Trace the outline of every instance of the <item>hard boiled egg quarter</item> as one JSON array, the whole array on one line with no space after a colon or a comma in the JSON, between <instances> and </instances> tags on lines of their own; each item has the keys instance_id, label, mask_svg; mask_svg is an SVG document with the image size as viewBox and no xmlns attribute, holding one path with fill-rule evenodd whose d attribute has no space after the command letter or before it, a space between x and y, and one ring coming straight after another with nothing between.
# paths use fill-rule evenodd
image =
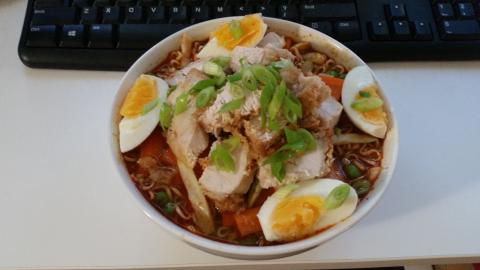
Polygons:
<instances>
[{"instance_id":1,"label":"hard boiled egg quarter","mask_svg":"<svg viewBox=\"0 0 480 270\"><path fill-rule=\"evenodd\" d=\"M267 26L263 21L261 14L245 15L241 20L233 20L230 22L224 24L214 31L210 39L201 51L196 55L200 58L208 58L220 56L229 56L234 47L238 46L249 47L254 47L261 41L265 34Z\"/></svg>"},{"instance_id":2,"label":"hard boiled egg quarter","mask_svg":"<svg viewBox=\"0 0 480 270\"><path fill-rule=\"evenodd\" d=\"M120 113L123 117L119 124L119 138L120 150L122 153L130 151L142 143L153 131L159 122L160 104L166 100L168 89L168 84L160 78L150 75L146 75L142 74L136 81L128 93L120 110Z\"/></svg>"},{"instance_id":3,"label":"hard boiled egg quarter","mask_svg":"<svg viewBox=\"0 0 480 270\"><path fill-rule=\"evenodd\" d=\"M303 238L328 227L340 222L350 216L354 211L358 202L358 197L356 192L350 185L348 195L341 205L333 209L327 209L326 204L326 200L331 191L337 187L346 183L335 179L314 179L316 180L304 181L297 185L290 184L283 187L278 190L271 196L267 199L260 209L257 215L266 239L269 241L291 241Z\"/></svg>"},{"instance_id":4,"label":"hard boiled egg quarter","mask_svg":"<svg viewBox=\"0 0 480 270\"><path fill-rule=\"evenodd\" d=\"M357 127L366 133L378 138L384 138L387 130L387 121L386 114L383 107L383 101L378 93L378 86L367 66L358 66L349 71L344 81L342 91L342 103L345 111L349 118L355 125Z\"/></svg>"}]
</instances>

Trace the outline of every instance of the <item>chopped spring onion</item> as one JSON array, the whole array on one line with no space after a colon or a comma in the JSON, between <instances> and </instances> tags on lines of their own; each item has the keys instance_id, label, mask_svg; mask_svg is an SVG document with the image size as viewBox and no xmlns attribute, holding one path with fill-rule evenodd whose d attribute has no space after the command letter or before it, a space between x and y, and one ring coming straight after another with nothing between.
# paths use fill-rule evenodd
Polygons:
<instances>
[{"instance_id":1,"label":"chopped spring onion","mask_svg":"<svg viewBox=\"0 0 480 270\"><path fill-rule=\"evenodd\" d=\"M182 113L187 110L188 106L189 97L188 92L184 92L184 93L180 95L176 98L175 109L175 115L181 114Z\"/></svg>"},{"instance_id":2,"label":"chopped spring onion","mask_svg":"<svg viewBox=\"0 0 480 270\"><path fill-rule=\"evenodd\" d=\"M235 83L230 83L229 91L232 96L236 99L241 98L245 96L244 89L239 85Z\"/></svg>"},{"instance_id":3,"label":"chopped spring onion","mask_svg":"<svg viewBox=\"0 0 480 270\"><path fill-rule=\"evenodd\" d=\"M177 86L178 85L174 85L170 87L167 92L167 97L174 91L176 90Z\"/></svg>"},{"instance_id":4,"label":"chopped spring onion","mask_svg":"<svg viewBox=\"0 0 480 270\"><path fill-rule=\"evenodd\" d=\"M243 103L244 103L245 99L243 96L242 98L236 99L226 103L220 108L219 112L222 113L232 111L237 109L240 108Z\"/></svg>"},{"instance_id":5,"label":"chopped spring onion","mask_svg":"<svg viewBox=\"0 0 480 270\"><path fill-rule=\"evenodd\" d=\"M274 94L268 108L269 119L271 120L275 119L275 118L281 107L285 96L287 91L287 89L284 81L282 81L279 86L277 86Z\"/></svg>"},{"instance_id":6,"label":"chopped spring onion","mask_svg":"<svg viewBox=\"0 0 480 270\"><path fill-rule=\"evenodd\" d=\"M240 146L241 142L239 137L238 136L234 136L232 135L227 139L223 141L223 143L227 149L228 151L232 152L237 148Z\"/></svg>"},{"instance_id":7,"label":"chopped spring onion","mask_svg":"<svg viewBox=\"0 0 480 270\"><path fill-rule=\"evenodd\" d=\"M223 143L218 143L212 151L210 157L210 159L214 165L216 167L220 170L226 171L229 172L234 172L235 170L235 162L230 153Z\"/></svg>"},{"instance_id":8,"label":"chopped spring onion","mask_svg":"<svg viewBox=\"0 0 480 270\"><path fill-rule=\"evenodd\" d=\"M208 61L203 64L203 72L209 75L217 77L224 76L225 76L225 74L222 67L219 65L211 61Z\"/></svg>"},{"instance_id":9,"label":"chopped spring onion","mask_svg":"<svg viewBox=\"0 0 480 270\"><path fill-rule=\"evenodd\" d=\"M331 76L336 77L340 76L339 75L339 72L335 70L331 70L325 73L329 75Z\"/></svg>"},{"instance_id":10,"label":"chopped spring onion","mask_svg":"<svg viewBox=\"0 0 480 270\"><path fill-rule=\"evenodd\" d=\"M267 111L272 98L275 91L275 85L271 84L266 84L263 89L261 93L260 100L261 113L261 117L262 127L264 127L266 122Z\"/></svg>"},{"instance_id":11,"label":"chopped spring onion","mask_svg":"<svg viewBox=\"0 0 480 270\"><path fill-rule=\"evenodd\" d=\"M236 40L238 40L243 34L243 29L241 28L240 21L238 20L232 20L229 24L229 30L232 37Z\"/></svg>"},{"instance_id":12,"label":"chopped spring onion","mask_svg":"<svg viewBox=\"0 0 480 270\"><path fill-rule=\"evenodd\" d=\"M160 105L159 122L159 123L163 130L165 130L169 128L170 127L173 116L173 109L171 105L165 102Z\"/></svg>"},{"instance_id":13,"label":"chopped spring onion","mask_svg":"<svg viewBox=\"0 0 480 270\"><path fill-rule=\"evenodd\" d=\"M230 57L226 56L219 56L212 58L210 61L222 67L223 68L227 66L230 62Z\"/></svg>"},{"instance_id":14,"label":"chopped spring onion","mask_svg":"<svg viewBox=\"0 0 480 270\"><path fill-rule=\"evenodd\" d=\"M367 112L378 108L382 106L383 104L383 100L377 97L371 97L365 98L367 97L362 97L352 102L351 107L356 110L362 112Z\"/></svg>"},{"instance_id":15,"label":"chopped spring onion","mask_svg":"<svg viewBox=\"0 0 480 270\"><path fill-rule=\"evenodd\" d=\"M359 90L359 95L362 97L368 98L372 96L371 95L369 92L361 90L360 92Z\"/></svg>"},{"instance_id":16,"label":"chopped spring onion","mask_svg":"<svg viewBox=\"0 0 480 270\"><path fill-rule=\"evenodd\" d=\"M176 204L173 202L168 202L163 208L163 209L166 213L170 215L174 213L176 208Z\"/></svg>"},{"instance_id":17,"label":"chopped spring onion","mask_svg":"<svg viewBox=\"0 0 480 270\"><path fill-rule=\"evenodd\" d=\"M350 192L350 186L347 184L341 184L333 189L327 196L325 203L325 205L326 209L330 210L335 209L339 207L344 203L348 196Z\"/></svg>"},{"instance_id":18,"label":"chopped spring onion","mask_svg":"<svg viewBox=\"0 0 480 270\"><path fill-rule=\"evenodd\" d=\"M215 88L212 86L210 86L200 91L196 99L196 104L197 108L203 108L211 103L215 96Z\"/></svg>"},{"instance_id":19,"label":"chopped spring onion","mask_svg":"<svg viewBox=\"0 0 480 270\"><path fill-rule=\"evenodd\" d=\"M194 85L192 87L189 91L190 94L194 95L198 93L200 91L208 87L213 86L217 83L217 79L213 78L211 79L207 79L199 81Z\"/></svg>"},{"instance_id":20,"label":"chopped spring onion","mask_svg":"<svg viewBox=\"0 0 480 270\"><path fill-rule=\"evenodd\" d=\"M344 170L348 178L353 179L355 179L361 176L362 174L359 168L355 165L351 163L344 166Z\"/></svg>"},{"instance_id":21,"label":"chopped spring onion","mask_svg":"<svg viewBox=\"0 0 480 270\"><path fill-rule=\"evenodd\" d=\"M271 164L272 175L276 178L277 178L281 183L284 178L286 173L285 166L283 162L275 162Z\"/></svg>"},{"instance_id":22,"label":"chopped spring onion","mask_svg":"<svg viewBox=\"0 0 480 270\"><path fill-rule=\"evenodd\" d=\"M274 62L270 65L279 70L291 67L293 66L293 63L289 60L285 59L281 59L281 60Z\"/></svg>"},{"instance_id":23,"label":"chopped spring onion","mask_svg":"<svg viewBox=\"0 0 480 270\"><path fill-rule=\"evenodd\" d=\"M157 205L161 207L165 206L169 201L170 203L170 199L168 195L165 191L160 191L155 193L154 194L154 200Z\"/></svg>"},{"instance_id":24,"label":"chopped spring onion","mask_svg":"<svg viewBox=\"0 0 480 270\"><path fill-rule=\"evenodd\" d=\"M302 117L302 106L300 102L297 97L289 93L285 97L283 109L284 115L288 122L292 123L296 123L298 119Z\"/></svg>"},{"instance_id":25,"label":"chopped spring onion","mask_svg":"<svg viewBox=\"0 0 480 270\"><path fill-rule=\"evenodd\" d=\"M281 79L281 77L278 71L272 66L267 66L266 68L276 77L277 81L280 81Z\"/></svg>"},{"instance_id":26,"label":"chopped spring onion","mask_svg":"<svg viewBox=\"0 0 480 270\"><path fill-rule=\"evenodd\" d=\"M258 65L253 65L249 68L257 80L266 85L267 84L272 84L276 85L277 83L277 79L274 74L271 73L268 69L261 65L256 64Z\"/></svg>"},{"instance_id":27,"label":"chopped spring onion","mask_svg":"<svg viewBox=\"0 0 480 270\"><path fill-rule=\"evenodd\" d=\"M242 83L245 88L249 90L254 91L257 89L257 81L252 71L248 68L244 68L242 72Z\"/></svg>"},{"instance_id":28,"label":"chopped spring onion","mask_svg":"<svg viewBox=\"0 0 480 270\"><path fill-rule=\"evenodd\" d=\"M222 76L216 77L216 81L215 85L218 87L222 87L226 82L226 77L224 73Z\"/></svg>"},{"instance_id":29,"label":"chopped spring onion","mask_svg":"<svg viewBox=\"0 0 480 270\"><path fill-rule=\"evenodd\" d=\"M157 106L158 102L158 98L156 99L155 99L149 102L143 106L142 111L142 115L144 115L151 111L152 110Z\"/></svg>"},{"instance_id":30,"label":"chopped spring onion","mask_svg":"<svg viewBox=\"0 0 480 270\"><path fill-rule=\"evenodd\" d=\"M242 79L242 74L239 72L235 73L231 75L229 75L225 78L230 82L234 82L238 81Z\"/></svg>"},{"instance_id":31,"label":"chopped spring onion","mask_svg":"<svg viewBox=\"0 0 480 270\"><path fill-rule=\"evenodd\" d=\"M369 181L365 179L359 179L351 182L352 187L355 189L359 197L360 196L366 194L367 194L370 189L371 185L370 181Z\"/></svg>"},{"instance_id":32,"label":"chopped spring onion","mask_svg":"<svg viewBox=\"0 0 480 270\"><path fill-rule=\"evenodd\" d=\"M293 151L289 151L285 149L280 150L280 149L273 154L266 159L265 159L263 163L264 165L268 164L272 164L278 162L282 162L294 157L295 153Z\"/></svg>"}]
</instances>

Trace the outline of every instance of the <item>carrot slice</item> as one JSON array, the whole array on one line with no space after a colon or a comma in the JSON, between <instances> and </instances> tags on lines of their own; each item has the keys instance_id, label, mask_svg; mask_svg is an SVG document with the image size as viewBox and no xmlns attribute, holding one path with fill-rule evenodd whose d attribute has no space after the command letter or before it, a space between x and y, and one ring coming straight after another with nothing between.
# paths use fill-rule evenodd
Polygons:
<instances>
[{"instance_id":1,"label":"carrot slice","mask_svg":"<svg viewBox=\"0 0 480 270\"><path fill-rule=\"evenodd\" d=\"M222 215L222 222L223 226L230 227L232 227L236 225L234 217L235 214L231 212L223 212Z\"/></svg>"},{"instance_id":2,"label":"carrot slice","mask_svg":"<svg viewBox=\"0 0 480 270\"><path fill-rule=\"evenodd\" d=\"M261 231L261 227L257 217L257 214L260 208L261 207L254 207L256 208L251 208L241 212L235 214L234 217L237 228L239 232L242 237Z\"/></svg>"},{"instance_id":3,"label":"carrot slice","mask_svg":"<svg viewBox=\"0 0 480 270\"><path fill-rule=\"evenodd\" d=\"M341 93L343 85L344 80L334 77L326 75L319 75L319 76L331 89L331 95L336 99L339 101L341 97Z\"/></svg>"}]
</instances>

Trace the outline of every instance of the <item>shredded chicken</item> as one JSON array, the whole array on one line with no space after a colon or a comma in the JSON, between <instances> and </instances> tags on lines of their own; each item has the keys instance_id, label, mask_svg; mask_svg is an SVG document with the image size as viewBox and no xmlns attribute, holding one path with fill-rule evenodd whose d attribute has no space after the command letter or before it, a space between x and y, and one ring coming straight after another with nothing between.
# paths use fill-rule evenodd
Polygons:
<instances>
[{"instance_id":1,"label":"shredded chicken","mask_svg":"<svg viewBox=\"0 0 480 270\"><path fill-rule=\"evenodd\" d=\"M281 133L278 131L271 131L261 126L261 117L255 117L250 120L244 120L243 123L245 134L248 139L250 145L252 149L252 156L256 158L260 158L268 155L274 152L276 146L281 139Z\"/></svg>"},{"instance_id":2,"label":"shredded chicken","mask_svg":"<svg viewBox=\"0 0 480 270\"><path fill-rule=\"evenodd\" d=\"M235 72L239 71L242 67L241 63L241 59L249 64L257 64L268 65L271 63L283 59L292 60L296 57L287 50L280 48L276 47L272 44L268 44L263 48L257 47L251 48L238 46L234 48L232 52L230 64L230 68Z\"/></svg>"}]
</instances>

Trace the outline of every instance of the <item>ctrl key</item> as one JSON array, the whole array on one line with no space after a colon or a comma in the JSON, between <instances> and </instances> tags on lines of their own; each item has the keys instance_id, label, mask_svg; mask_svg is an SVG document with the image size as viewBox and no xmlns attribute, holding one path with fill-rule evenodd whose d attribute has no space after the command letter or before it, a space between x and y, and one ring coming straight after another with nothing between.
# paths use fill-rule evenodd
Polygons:
<instances>
[{"instance_id":1,"label":"ctrl key","mask_svg":"<svg viewBox=\"0 0 480 270\"><path fill-rule=\"evenodd\" d=\"M56 47L57 43L56 38L56 34L57 30L55 25L42 25L40 26L31 26L30 29L26 45L29 47Z\"/></svg>"},{"instance_id":2,"label":"ctrl key","mask_svg":"<svg viewBox=\"0 0 480 270\"><path fill-rule=\"evenodd\" d=\"M113 26L110 24L94 24L90 26L89 37L88 47L91 48L112 48L114 47L113 36Z\"/></svg>"}]
</instances>

